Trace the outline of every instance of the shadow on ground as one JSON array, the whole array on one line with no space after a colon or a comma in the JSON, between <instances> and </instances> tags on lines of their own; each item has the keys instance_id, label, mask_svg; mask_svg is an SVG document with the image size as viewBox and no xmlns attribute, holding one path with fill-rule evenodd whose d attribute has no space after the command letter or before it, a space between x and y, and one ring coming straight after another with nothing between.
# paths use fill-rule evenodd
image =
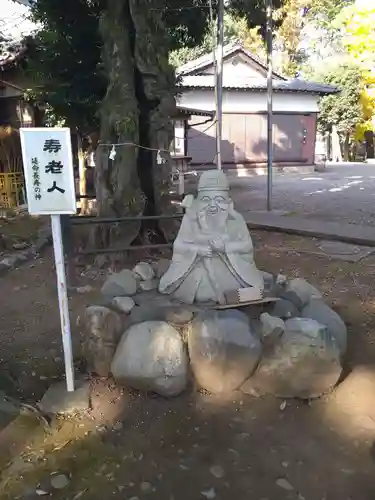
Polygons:
<instances>
[{"instance_id":1,"label":"shadow on ground","mask_svg":"<svg viewBox=\"0 0 375 500\"><path fill-rule=\"evenodd\" d=\"M117 389L99 381L93 401L95 421L57 421L50 433L38 432L25 448L23 462L17 461L3 473L0 498L4 500L18 497L31 499L39 497L35 493L37 485L48 492L49 474L58 471L71 476L70 485L64 490L53 492L53 499L85 498L94 500L106 498L122 499L126 498L189 499L196 498L291 499L319 500L324 499L373 499L375 492L374 469L369 450L375 427L352 422L353 415L340 407L340 396L332 395L324 400L309 404L290 401L280 407L281 402L272 398L257 399L236 394L227 399L198 393L189 393L172 400L149 397L136 393L126 393L120 397Z\"/></svg>"}]
</instances>

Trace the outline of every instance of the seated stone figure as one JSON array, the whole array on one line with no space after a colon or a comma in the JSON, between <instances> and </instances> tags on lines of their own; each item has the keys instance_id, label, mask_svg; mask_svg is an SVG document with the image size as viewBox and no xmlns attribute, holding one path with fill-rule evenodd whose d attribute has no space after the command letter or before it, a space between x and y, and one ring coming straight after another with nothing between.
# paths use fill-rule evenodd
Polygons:
<instances>
[{"instance_id":1,"label":"seated stone figure","mask_svg":"<svg viewBox=\"0 0 375 500\"><path fill-rule=\"evenodd\" d=\"M226 304L226 293L235 291L241 288L254 287L262 292L264 288L263 276L254 263L252 242L248 229L242 216L234 210L232 201L229 195L229 185L225 174L220 171L207 171L201 175L198 185L198 194L184 215L179 232L174 244L172 261L168 270L161 278L159 288L160 293L173 295L177 299L185 303L204 302L213 301L220 304Z\"/></svg>"}]
</instances>

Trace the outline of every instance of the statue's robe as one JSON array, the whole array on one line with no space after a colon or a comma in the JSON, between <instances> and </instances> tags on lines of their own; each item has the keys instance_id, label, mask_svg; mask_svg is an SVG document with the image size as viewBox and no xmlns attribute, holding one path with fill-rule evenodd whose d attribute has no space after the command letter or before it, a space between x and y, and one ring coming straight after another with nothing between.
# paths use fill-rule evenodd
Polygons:
<instances>
[{"instance_id":1,"label":"statue's robe","mask_svg":"<svg viewBox=\"0 0 375 500\"><path fill-rule=\"evenodd\" d=\"M160 280L159 291L165 294L171 294L181 301L187 303L212 301L225 303L225 293L247 287L255 287L263 291L264 287L263 276L254 263L252 241L247 227L241 215L233 211L229 215L225 228L220 234L212 232L204 232L198 222L196 211L191 209L184 216L179 232L174 244L173 257L171 264L168 270ZM212 258L200 255L200 249L207 248L210 240L215 239L215 237L224 240L224 252L218 252L213 249Z\"/></svg>"}]
</instances>

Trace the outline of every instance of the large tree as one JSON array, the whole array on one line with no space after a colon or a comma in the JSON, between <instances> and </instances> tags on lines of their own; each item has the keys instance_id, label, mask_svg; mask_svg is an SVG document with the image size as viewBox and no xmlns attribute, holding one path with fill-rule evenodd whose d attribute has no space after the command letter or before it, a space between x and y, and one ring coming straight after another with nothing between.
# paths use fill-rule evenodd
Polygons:
<instances>
[{"instance_id":1,"label":"large tree","mask_svg":"<svg viewBox=\"0 0 375 500\"><path fill-rule=\"evenodd\" d=\"M30 41L29 71L38 77L34 89L37 94L52 106L57 115L66 119L68 125L86 131L100 129L100 143L96 179L98 214L108 216L122 216L131 213L155 214L164 210L167 204L169 170L168 151L172 135L171 117L174 112L175 79L174 72L168 61L170 51L182 47L198 45L204 38L209 22L208 2L204 0L63 0L38 0L33 7L34 18L43 25L37 37ZM232 0L229 9L247 17L250 27L256 26L265 27L265 14L262 0ZM103 145L123 144L116 148L116 155L109 158L111 147ZM164 155L165 163L156 161Z\"/></svg>"},{"instance_id":2,"label":"large tree","mask_svg":"<svg viewBox=\"0 0 375 500\"><path fill-rule=\"evenodd\" d=\"M340 89L340 93L323 97L320 102L319 122L318 122L321 133L331 131L333 126L336 128L339 134L345 161L349 160L351 143L356 139L363 138L363 130L366 130L367 125L372 112L372 108L364 97L365 95L365 83L363 79L361 68L355 64L348 62L334 67L323 73L315 75L316 79L325 83L336 86ZM362 130L362 137L359 136Z\"/></svg>"}]
</instances>

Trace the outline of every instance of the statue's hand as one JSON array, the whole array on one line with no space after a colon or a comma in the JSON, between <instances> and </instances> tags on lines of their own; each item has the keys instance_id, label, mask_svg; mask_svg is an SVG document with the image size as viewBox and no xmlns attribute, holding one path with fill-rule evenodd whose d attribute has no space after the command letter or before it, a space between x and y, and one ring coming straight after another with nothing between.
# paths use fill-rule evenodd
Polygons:
<instances>
[{"instance_id":1,"label":"statue's hand","mask_svg":"<svg viewBox=\"0 0 375 500\"><path fill-rule=\"evenodd\" d=\"M212 240L210 240L210 244L213 249L218 252L222 252L221 253L225 251L225 244L222 238L216 238Z\"/></svg>"},{"instance_id":2,"label":"statue's hand","mask_svg":"<svg viewBox=\"0 0 375 500\"><path fill-rule=\"evenodd\" d=\"M199 250L199 254L203 257L206 257L211 258L212 256L212 249L210 245L208 245L203 247Z\"/></svg>"}]
</instances>

